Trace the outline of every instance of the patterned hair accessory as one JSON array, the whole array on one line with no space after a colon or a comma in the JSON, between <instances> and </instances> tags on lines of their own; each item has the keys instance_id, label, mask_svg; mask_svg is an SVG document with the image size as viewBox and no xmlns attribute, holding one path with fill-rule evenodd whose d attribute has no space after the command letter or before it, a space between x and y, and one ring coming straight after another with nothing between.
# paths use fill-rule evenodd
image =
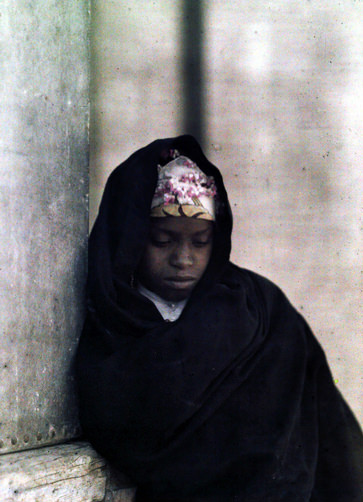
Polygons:
<instances>
[{"instance_id":1,"label":"patterned hair accessory","mask_svg":"<svg viewBox=\"0 0 363 502\"><path fill-rule=\"evenodd\" d=\"M151 205L151 217L163 217L170 216L179 217L184 216L188 217L213 221L215 220L217 191L213 176L209 177L203 173L193 161L184 156L179 156L164 166L158 166L158 179L156 188Z\"/></svg>"}]
</instances>

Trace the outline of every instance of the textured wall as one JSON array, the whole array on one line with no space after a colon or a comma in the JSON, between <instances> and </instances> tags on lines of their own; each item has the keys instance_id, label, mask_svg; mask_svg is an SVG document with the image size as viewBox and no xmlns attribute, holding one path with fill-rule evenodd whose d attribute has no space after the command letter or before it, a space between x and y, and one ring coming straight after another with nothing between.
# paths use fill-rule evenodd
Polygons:
<instances>
[{"instance_id":1,"label":"textured wall","mask_svg":"<svg viewBox=\"0 0 363 502\"><path fill-rule=\"evenodd\" d=\"M347 0L337 3L321 0L316 2L275 0L263 3L233 1L226 7L222 0L213 0L207 7L206 72L208 115L208 138L214 145L209 150L212 160L223 169L233 202L235 219L233 257L236 262L269 277L279 284L294 304L308 320L326 351L336 381L363 424L363 352L362 199L363 185L361 128L363 120L363 51L363 3Z\"/></svg>"},{"instance_id":2,"label":"textured wall","mask_svg":"<svg viewBox=\"0 0 363 502\"><path fill-rule=\"evenodd\" d=\"M362 380L362 201L361 194L363 190L361 126L363 119L362 103L363 83L362 25L363 3L349 0L332 1L278 0L261 2L246 0L204 2L204 31L187 35L202 38L204 69L204 131L206 152L222 170L230 193L235 219L233 259L239 264L266 275L279 284L307 319L326 350L336 381L359 418L363 423ZM93 108L91 136L91 215L93 220L107 174L133 151L156 138L181 134L184 114L194 112L183 107L182 84L183 40L190 25L182 23L182 1L137 1L95 1L93 28Z\"/></svg>"},{"instance_id":3,"label":"textured wall","mask_svg":"<svg viewBox=\"0 0 363 502\"><path fill-rule=\"evenodd\" d=\"M93 223L107 174L127 156L137 149L156 138L171 134L179 128L182 102L178 48L181 36L179 32L181 16L178 0L162 1L138 0L137 4L128 0L95 0L92 5L91 56L91 111L90 134L90 182L93 189L93 195L90 199L90 219Z\"/></svg>"},{"instance_id":4,"label":"textured wall","mask_svg":"<svg viewBox=\"0 0 363 502\"><path fill-rule=\"evenodd\" d=\"M88 3L84 0L63 3L50 0L36 2L4 0L1 7L0 28L1 54L0 114L0 242L0 335L1 339L0 368L0 453L58 441L74 436L77 431L76 405L73 392L73 383L70 367L82 322L83 308L83 294L86 266L88 167Z\"/></svg>"}]
</instances>

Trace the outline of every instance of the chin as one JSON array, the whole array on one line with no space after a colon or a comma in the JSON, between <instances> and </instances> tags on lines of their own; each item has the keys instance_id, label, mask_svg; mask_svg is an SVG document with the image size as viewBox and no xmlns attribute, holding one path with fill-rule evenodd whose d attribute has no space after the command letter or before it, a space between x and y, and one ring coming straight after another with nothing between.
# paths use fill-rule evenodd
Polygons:
<instances>
[{"instance_id":1,"label":"chin","mask_svg":"<svg viewBox=\"0 0 363 502\"><path fill-rule=\"evenodd\" d=\"M181 301L187 299L190 295L192 291L194 288L186 290L180 291L182 290L172 290L168 288L163 290L158 293L160 297L161 297L167 301Z\"/></svg>"},{"instance_id":2,"label":"chin","mask_svg":"<svg viewBox=\"0 0 363 502\"><path fill-rule=\"evenodd\" d=\"M186 299L190 296L191 292L192 291L184 293L176 292L178 293L172 292L159 295L167 301L171 301L171 302L175 301L176 302L181 301Z\"/></svg>"}]
</instances>

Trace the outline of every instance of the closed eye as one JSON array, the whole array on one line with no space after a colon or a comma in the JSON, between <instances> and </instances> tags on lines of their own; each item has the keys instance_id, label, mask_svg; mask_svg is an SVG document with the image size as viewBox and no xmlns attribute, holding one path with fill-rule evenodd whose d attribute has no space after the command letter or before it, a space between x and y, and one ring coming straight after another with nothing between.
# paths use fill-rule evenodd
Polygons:
<instances>
[{"instance_id":1,"label":"closed eye","mask_svg":"<svg viewBox=\"0 0 363 502\"><path fill-rule=\"evenodd\" d=\"M195 247L201 248L209 245L211 241L209 239L206 241L194 241L193 244Z\"/></svg>"},{"instance_id":2,"label":"closed eye","mask_svg":"<svg viewBox=\"0 0 363 502\"><path fill-rule=\"evenodd\" d=\"M160 247L160 248L168 246L171 242L171 240L161 240L151 239L151 241L152 245L156 247Z\"/></svg>"}]
</instances>

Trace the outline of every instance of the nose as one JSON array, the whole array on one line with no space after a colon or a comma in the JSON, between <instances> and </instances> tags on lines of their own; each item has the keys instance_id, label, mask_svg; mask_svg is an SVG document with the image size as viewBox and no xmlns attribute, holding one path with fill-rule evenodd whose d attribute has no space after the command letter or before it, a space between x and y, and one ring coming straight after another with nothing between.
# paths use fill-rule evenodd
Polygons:
<instances>
[{"instance_id":1,"label":"nose","mask_svg":"<svg viewBox=\"0 0 363 502\"><path fill-rule=\"evenodd\" d=\"M193 258L192 253L189 247L190 246L179 244L173 251L170 257L170 264L175 267L180 269L184 269L190 267L193 263Z\"/></svg>"}]
</instances>

